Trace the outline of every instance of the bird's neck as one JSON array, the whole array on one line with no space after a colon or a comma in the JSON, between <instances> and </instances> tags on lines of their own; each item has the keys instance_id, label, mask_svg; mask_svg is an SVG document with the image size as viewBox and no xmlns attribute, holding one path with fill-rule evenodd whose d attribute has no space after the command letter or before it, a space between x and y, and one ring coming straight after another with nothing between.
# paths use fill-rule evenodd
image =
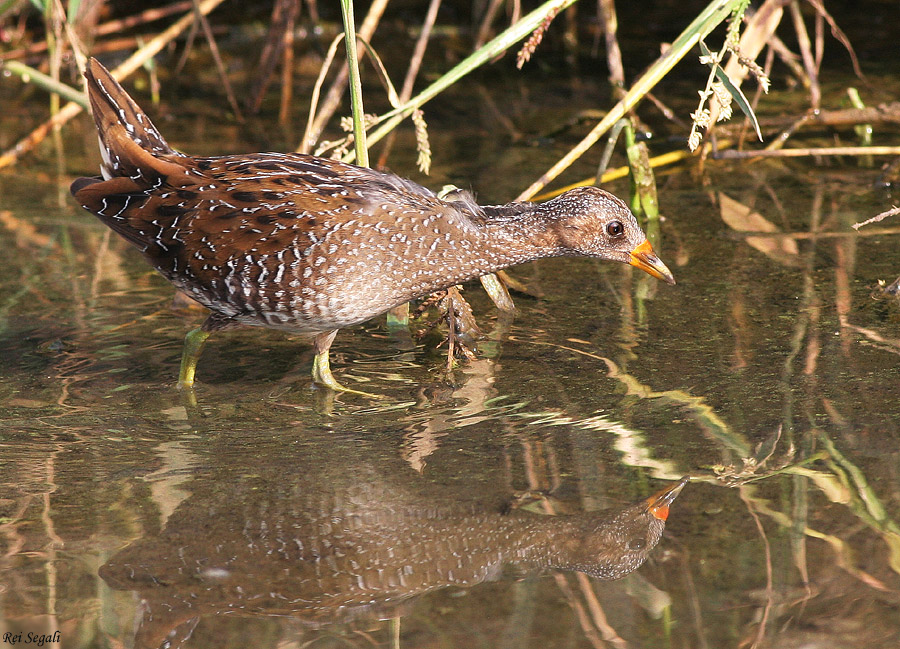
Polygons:
<instances>
[{"instance_id":1,"label":"bird's neck","mask_svg":"<svg viewBox=\"0 0 900 649\"><path fill-rule=\"evenodd\" d=\"M559 241L556 218L542 212L539 206L529 203L485 208L484 219L471 219L475 226L471 238L460 242L462 248L459 252L460 274L458 281L464 280L534 260L568 254Z\"/></svg>"},{"instance_id":2,"label":"bird's neck","mask_svg":"<svg viewBox=\"0 0 900 649\"><path fill-rule=\"evenodd\" d=\"M568 568L577 543L581 535L577 517L563 516L541 516L523 513L513 513L505 516L506 522L510 529L506 535L505 555L510 562L534 565L538 567Z\"/></svg>"},{"instance_id":3,"label":"bird's neck","mask_svg":"<svg viewBox=\"0 0 900 649\"><path fill-rule=\"evenodd\" d=\"M502 206L483 224L483 230L486 235L497 243L498 247L509 248L509 244L533 255L533 259L562 254L558 233L558 218L547 212L542 206L529 203L521 203L508 206Z\"/></svg>"}]
</instances>

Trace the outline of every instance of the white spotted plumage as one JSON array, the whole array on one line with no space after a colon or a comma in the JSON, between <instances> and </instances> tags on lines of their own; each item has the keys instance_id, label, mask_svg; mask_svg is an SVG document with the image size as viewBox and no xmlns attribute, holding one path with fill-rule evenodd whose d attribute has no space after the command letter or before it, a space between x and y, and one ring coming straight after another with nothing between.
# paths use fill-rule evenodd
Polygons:
<instances>
[{"instance_id":1,"label":"white spotted plumage","mask_svg":"<svg viewBox=\"0 0 900 649\"><path fill-rule=\"evenodd\" d=\"M161 273L214 312L210 328L236 323L272 327L299 332L325 332L363 322L401 303L497 270L542 257L581 255L632 263L632 253L646 238L626 205L609 193L594 187L575 188L544 204L519 203L481 208L466 192L456 192L446 201L416 183L390 174L303 154L269 153L193 158L172 150L136 104L95 60L87 71L89 95L99 132L103 179L79 179L72 188L79 202L138 248ZM606 226L618 221L622 232L611 236Z\"/></svg>"}]
</instances>

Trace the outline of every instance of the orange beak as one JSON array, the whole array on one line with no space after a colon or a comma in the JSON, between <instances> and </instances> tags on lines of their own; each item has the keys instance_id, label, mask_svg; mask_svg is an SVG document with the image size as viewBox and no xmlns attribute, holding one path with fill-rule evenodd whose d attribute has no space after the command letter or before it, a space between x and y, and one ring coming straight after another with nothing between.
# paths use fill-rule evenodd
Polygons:
<instances>
[{"instance_id":1,"label":"orange beak","mask_svg":"<svg viewBox=\"0 0 900 649\"><path fill-rule=\"evenodd\" d=\"M689 480L689 476L685 476L676 484L661 491L646 499L648 509L647 511L656 518L663 521L667 519L669 512L669 507Z\"/></svg>"},{"instance_id":2,"label":"orange beak","mask_svg":"<svg viewBox=\"0 0 900 649\"><path fill-rule=\"evenodd\" d=\"M649 241L645 240L630 252L631 258L629 264L646 272L652 276L674 285L675 281L671 272L659 258L655 254Z\"/></svg>"}]
</instances>

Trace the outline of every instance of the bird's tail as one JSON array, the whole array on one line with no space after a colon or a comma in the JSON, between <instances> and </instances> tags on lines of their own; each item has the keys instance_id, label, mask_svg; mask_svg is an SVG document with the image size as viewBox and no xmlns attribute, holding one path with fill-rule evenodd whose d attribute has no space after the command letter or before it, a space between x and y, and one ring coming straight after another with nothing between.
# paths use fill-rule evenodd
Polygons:
<instances>
[{"instance_id":1,"label":"bird's tail","mask_svg":"<svg viewBox=\"0 0 900 649\"><path fill-rule=\"evenodd\" d=\"M88 61L85 73L87 89L93 115L98 132L102 162L101 166L104 179L126 176L136 179L141 176L148 180L159 176L160 156L180 155L171 148L146 115L103 65L93 58Z\"/></svg>"},{"instance_id":2,"label":"bird's tail","mask_svg":"<svg viewBox=\"0 0 900 649\"><path fill-rule=\"evenodd\" d=\"M159 229L158 224L152 234L147 222L159 216L147 203L152 200L150 192L166 183L177 187L191 181L183 162L188 158L169 147L147 116L102 65L94 59L90 59L86 68L87 90L98 134L102 159L101 167L103 178L78 178L72 183L71 192L82 206L135 245L146 251Z\"/></svg>"}]
</instances>

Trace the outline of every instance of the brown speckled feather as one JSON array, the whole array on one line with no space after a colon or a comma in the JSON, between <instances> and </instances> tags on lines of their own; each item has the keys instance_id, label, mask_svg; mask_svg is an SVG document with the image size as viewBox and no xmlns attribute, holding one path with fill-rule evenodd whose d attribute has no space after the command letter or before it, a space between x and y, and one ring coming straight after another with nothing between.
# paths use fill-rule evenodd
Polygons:
<instances>
[{"instance_id":1,"label":"brown speckled feather","mask_svg":"<svg viewBox=\"0 0 900 649\"><path fill-rule=\"evenodd\" d=\"M442 201L426 188L393 175L308 155L269 153L193 158L174 151L135 103L101 65L92 59L86 72L88 92L100 138L104 179L78 179L71 188L79 203L138 248L161 273L214 312L209 329L239 323L304 332L324 332L359 323L411 299L496 270L541 257L564 255L587 255L631 263L645 237L627 207L615 197L597 188L575 189L543 205L523 203L481 208L464 192Z\"/></svg>"}]
</instances>

